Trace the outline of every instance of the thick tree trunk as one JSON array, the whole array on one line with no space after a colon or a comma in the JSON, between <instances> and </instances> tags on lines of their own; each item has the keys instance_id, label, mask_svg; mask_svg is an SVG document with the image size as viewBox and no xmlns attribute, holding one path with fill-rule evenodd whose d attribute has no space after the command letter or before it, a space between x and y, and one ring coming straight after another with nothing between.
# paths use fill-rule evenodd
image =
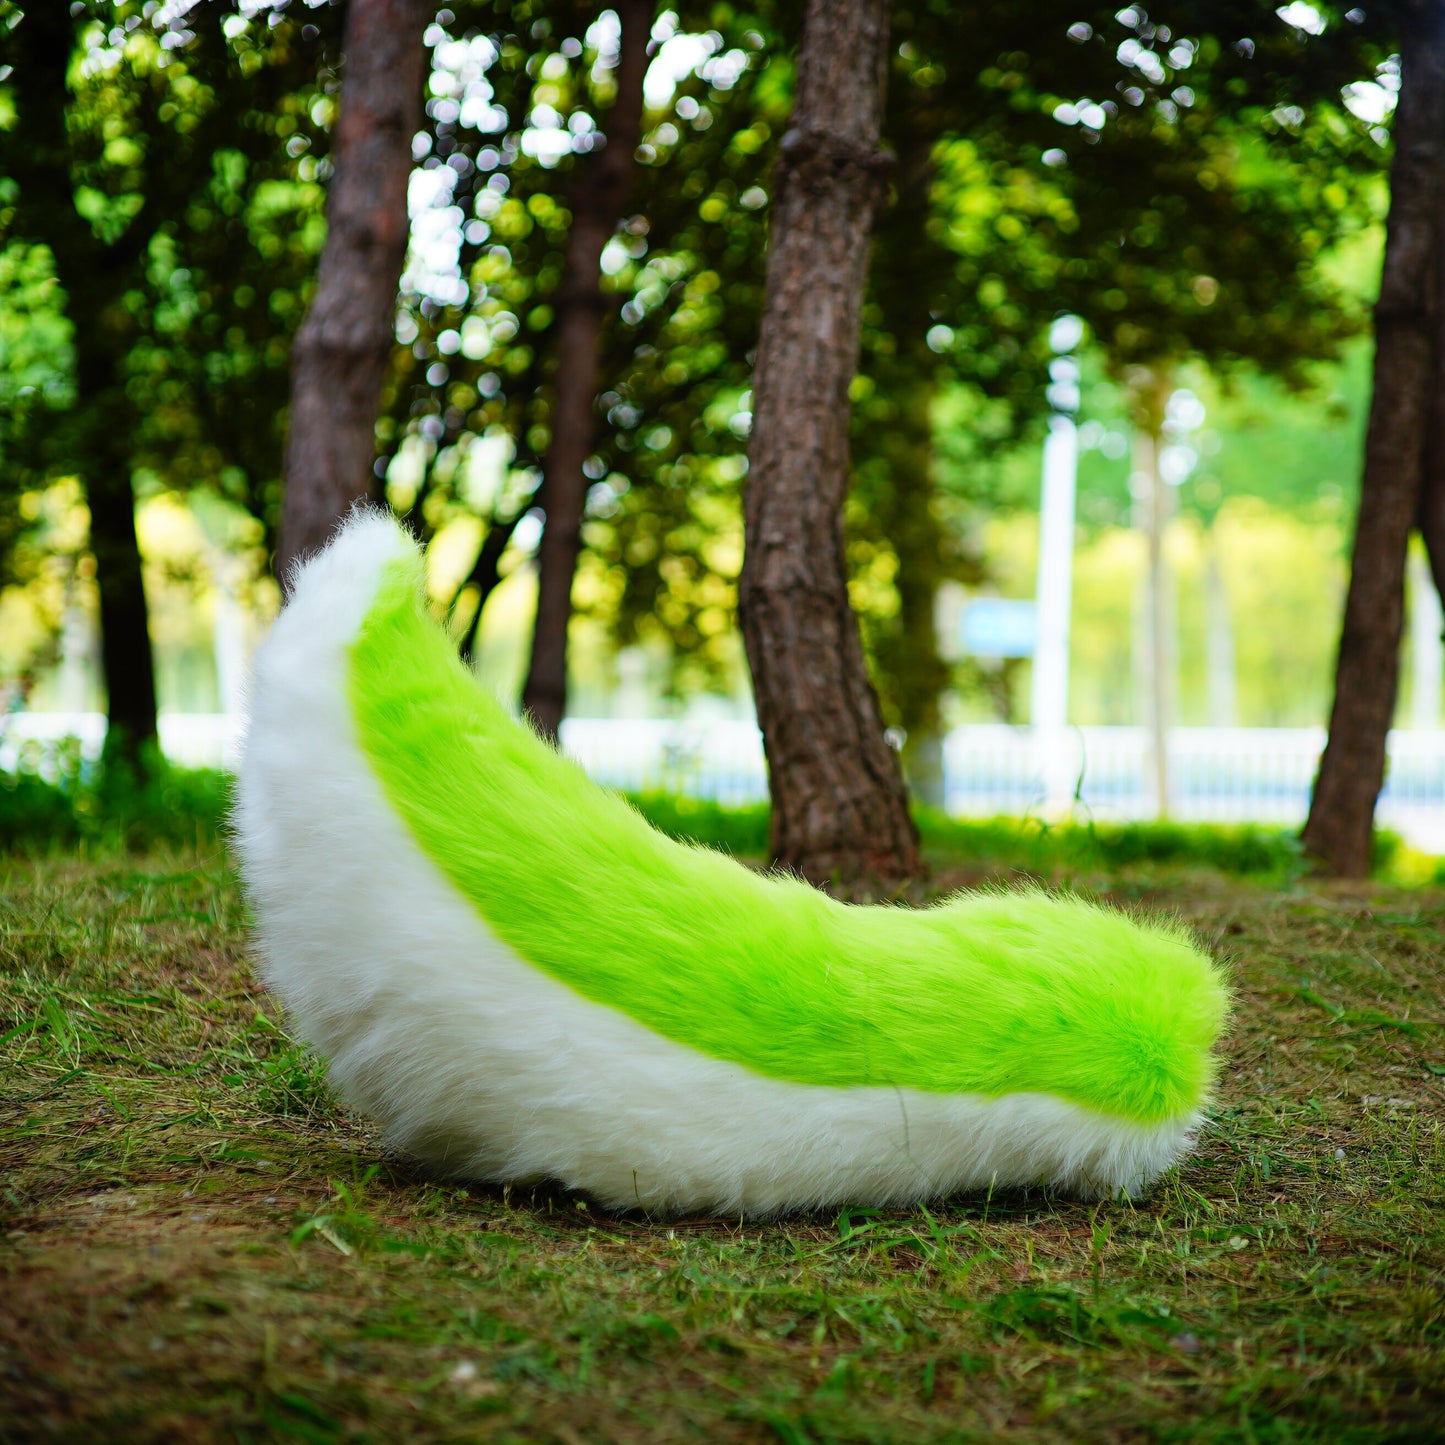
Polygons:
<instances>
[{"instance_id":1,"label":"thick tree trunk","mask_svg":"<svg viewBox=\"0 0 1445 1445\"><path fill-rule=\"evenodd\" d=\"M1441 336L1436 346L1435 379L1432 386L1434 416L1430 425L1430 442L1421 481L1421 493L1417 521L1425 545L1429 574L1441 598L1445 602L1445 336ZM1436 244L1445 250L1445 227Z\"/></svg>"},{"instance_id":2,"label":"thick tree trunk","mask_svg":"<svg viewBox=\"0 0 1445 1445\"><path fill-rule=\"evenodd\" d=\"M128 460L123 457L92 458L87 477L87 493L91 518L91 552L95 555L101 637L101 663L107 691L107 727L105 759L123 759L133 767L144 765L144 751L157 737L157 705L152 652L135 519L135 505Z\"/></svg>"},{"instance_id":3,"label":"thick tree trunk","mask_svg":"<svg viewBox=\"0 0 1445 1445\"><path fill-rule=\"evenodd\" d=\"M103 755L107 768L122 763L121 777L143 771L148 765L147 752L158 736L155 676L136 520L130 449L134 419L124 389L125 313L115 296L105 294L106 270L98 262L71 291L71 317L91 341L78 357L73 460L84 481L90 515L90 549L95 559L101 641L100 662L107 695L107 731Z\"/></svg>"},{"instance_id":4,"label":"thick tree trunk","mask_svg":"<svg viewBox=\"0 0 1445 1445\"><path fill-rule=\"evenodd\" d=\"M625 214L640 136L648 46L655 9L654 0L619 0L620 39L614 104L608 120L605 147L590 164L585 164L571 198L572 217L563 274L555 304L555 399L541 492L546 521L538 552L539 594L530 663L521 703L540 733L555 741L565 711L568 631L572 610L571 593L581 542L581 527L587 489L583 466L593 447L604 299L600 288L602 250Z\"/></svg>"},{"instance_id":5,"label":"thick tree trunk","mask_svg":"<svg viewBox=\"0 0 1445 1445\"><path fill-rule=\"evenodd\" d=\"M285 465L285 491L276 572L284 580L297 560L324 545L338 521L355 501L374 493L375 422L393 337L397 290L409 234L407 187L412 166L411 141L420 121L425 59L424 28L435 10L429 0L350 0L344 40L344 79L333 154L335 168L327 204L328 229L314 300L293 346L293 377Z\"/></svg>"},{"instance_id":6,"label":"thick tree trunk","mask_svg":"<svg viewBox=\"0 0 1445 1445\"><path fill-rule=\"evenodd\" d=\"M146 750L157 738L157 702L142 562L136 527L130 443L133 420L119 375L123 354L112 331L122 308L98 305L82 283L72 295L72 316L80 329L89 321L90 347L80 355L77 371L77 419L72 460L84 479L90 515L90 549L95 559L101 640L100 659L107 697L106 765L121 761L132 773L147 766Z\"/></svg>"},{"instance_id":7,"label":"thick tree trunk","mask_svg":"<svg viewBox=\"0 0 1445 1445\"><path fill-rule=\"evenodd\" d=\"M1440 319L1438 234L1445 197L1445 7L1436 0L1415 0L1401 7L1402 83L1395 124L1395 152L1381 291L1375 314L1376 349L1373 398L1368 427L1361 495L1329 733L1303 838L1306 849L1326 871L1345 877L1369 876L1374 805L1384 777L1386 741L1396 702L1408 536L1418 516Z\"/></svg>"},{"instance_id":8,"label":"thick tree trunk","mask_svg":"<svg viewBox=\"0 0 1445 1445\"><path fill-rule=\"evenodd\" d=\"M754 419L745 505L746 549L740 588L740 613L768 761L773 806L771 844L775 859L814 881L875 879L886 886L917 874L922 866L898 758L888 745L848 597L841 513L849 479L849 387L857 367L860 318L870 239L886 157L878 148L889 29L887 0L808 0L799 60L795 112L782 142L776 182L765 302L754 384Z\"/></svg>"},{"instance_id":9,"label":"thick tree trunk","mask_svg":"<svg viewBox=\"0 0 1445 1445\"><path fill-rule=\"evenodd\" d=\"M1445 205L1436 211L1433 237L1436 298L1434 321L1434 377L1429 389L1431 410L1429 419L1417 522L1425 546L1430 574L1441 600L1445 603Z\"/></svg>"},{"instance_id":10,"label":"thick tree trunk","mask_svg":"<svg viewBox=\"0 0 1445 1445\"><path fill-rule=\"evenodd\" d=\"M101 638L101 665L107 696L106 765L121 761L131 773L146 769L148 748L157 738L157 695L132 482L131 441L135 420L124 390L124 356L129 340L126 314L117 294L126 272L112 272L96 258L71 289L71 318L90 343L78 356L74 461L84 481L90 515L90 549L95 559Z\"/></svg>"},{"instance_id":11,"label":"thick tree trunk","mask_svg":"<svg viewBox=\"0 0 1445 1445\"><path fill-rule=\"evenodd\" d=\"M122 302L157 218L142 212L118 241L106 244L73 212L74 186L66 120L69 97L66 75L76 44L76 20L63 5L32 7L17 30L14 81L17 105L31 136L44 136L44 145L13 148L5 166L19 185L10 235L48 244L67 300L67 313L77 335L76 399L68 423L52 437L53 462L81 476L90 512L90 549L95 559L101 636L101 667L107 694L106 763L121 761L134 771L145 764L145 751L157 736L157 701L131 478L134 417L124 391L124 360L133 341L134 321Z\"/></svg>"}]
</instances>

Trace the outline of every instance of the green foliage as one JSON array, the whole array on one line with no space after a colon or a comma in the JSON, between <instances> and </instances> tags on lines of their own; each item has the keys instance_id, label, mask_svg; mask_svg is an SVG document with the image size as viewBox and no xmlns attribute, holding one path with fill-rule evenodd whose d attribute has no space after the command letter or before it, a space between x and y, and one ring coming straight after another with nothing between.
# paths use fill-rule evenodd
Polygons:
<instances>
[{"instance_id":1,"label":"green foliage","mask_svg":"<svg viewBox=\"0 0 1445 1445\"><path fill-rule=\"evenodd\" d=\"M208 5L175 14L135 0L68 6L31 5L9 20L3 98L5 144L0 163L0 294L8 316L0 337L0 401L12 402L0 427L0 516L58 477L79 477L87 487L207 488L275 526L292 334L304 313L323 234L322 210L328 127L334 106L337 9L326 3L244 17L232 6Z\"/></svg>"},{"instance_id":2,"label":"green foliage","mask_svg":"<svg viewBox=\"0 0 1445 1445\"><path fill-rule=\"evenodd\" d=\"M97 853L219 840L223 836L231 786L229 774L209 769L185 769L152 761L141 780L115 769L105 778L82 760L78 743L55 749L22 751L19 768L0 772L0 852L43 853L79 847ZM951 817L925 807L915 811L925 846L938 867L975 866L1049 876L1061 868L1124 868L1138 864L1209 867L1230 875L1290 877L1303 869L1297 837L1293 830L1252 824L1113 823L1048 825L1033 819L978 819ZM652 826L668 836L751 860L767 856L769 805L732 806L669 794L628 794L628 800ZM1384 829L1375 834L1376 873L1387 876L1403 853L1400 838Z\"/></svg>"},{"instance_id":3,"label":"green foliage","mask_svg":"<svg viewBox=\"0 0 1445 1445\"><path fill-rule=\"evenodd\" d=\"M1145 12L1049 3L992 7L962 26L946 4L899 4L885 127L896 161L876 242L854 402L854 490L847 518L852 590L888 718L914 741L937 733L940 693L952 683L1002 693L1009 681L938 657L932 603L942 581L978 582L993 564L979 542L983 517L1034 496L1032 452L1045 402L1048 323L1063 309L1086 319L1108 424L1128 423L1138 371L1190 356L1245 379L1239 432L1277 403L1254 378L1277 373L1295 386L1361 324L1361 237L1378 219L1384 134L1341 104L1341 86L1371 77L1390 52L1389 15L1326 8L1320 36L1240 4L1186 0ZM338 6L298 4L249 17L225 2L179 18L97 1L65 14L4 7L18 58L0 89L0 124L10 126L0 187L1 396L17 399L0 431L0 554L23 529L20 495L58 474L132 469L141 486L213 489L275 524L289 339L305 309L321 239L328 136L336 111ZM648 109L630 215L604 254L609 312L577 605L619 644L642 643L669 656L677 691L736 682L735 610L752 350L760 313L771 168L790 105L797 5L704 3L679 9L671 57L693 48L674 90ZM391 501L423 539L462 522L482 546L536 504L551 415L552 320L571 220L570 195L607 125L614 81L593 7L466 0L439 13L425 128L417 140L420 247L403 282L392 371L378 432ZM1352 481L1306 408L1287 410L1291 495ZM1128 464L1085 452L1084 486L1117 519ZM464 630L482 600L465 562L437 577L438 599ZM1189 503L1209 511L1208 487L1238 488L1234 461L1198 470ZM503 577L525 556L515 543L503 548Z\"/></svg>"},{"instance_id":4,"label":"green foliage","mask_svg":"<svg viewBox=\"0 0 1445 1445\"><path fill-rule=\"evenodd\" d=\"M714 848L743 858L760 858L767 856L770 809L766 803L728 807L711 800L702 800L661 793L628 794L628 800L654 828L673 838Z\"/></svg>"},{"instance_id":5,"label":"green foliage","mask_svg":"<svg viewBox=\"0 0 1445 1445\"><path fill-rule=\"evenodd\" d=\"M978 521L1003 498L1032 498L1037 478L994 463L1000 448L1033 435L1044 406L1048 323L1063 309L1085 317L1100 364L1127 389L1138 367L1195 355L1226 372L1246 361L1300 383L1307 359L1332 355L1364 315L1357 297L1321 261L1375 221L1381 145L1340 102L1340 85L1369 76L1388 51L1378 32L1341 20L1314 38L1272 16L1247 25L1230 6L1179 3L1170 15L997 5L961 27L945 6L899 6L885 129L895 154L891 202L877 235L854 403L854 490L847 516L852 587L888 719L914 738L937 733L939 693L962 676L940 660L931 629L938 584L983 576ZM702 59L647 116L631 216L606 250L607 323L599 426L576 603L622 643L663 644L680 690L727 682L737 662L731 640L749 404L749 358L759 315L773 151L788 114L797 10L710 4L680 15ZM534 503L548 435L551 315L569 226L568 190L606 124L612 81L589 17L564 7L466 5L434 33L438 70L421 164L435 180L435 229L455 242L456 268L408 279L387 421L392 499L424 537L472 514L499 528ZM464 627L480 600L460 575L438 585ZM522 558L516 545L506 550L503 576Z\"/></svg>"},{"instance_id":6,"label":"green foliage","mask_svg":"<svg viewBox=\"0 0 1445 1445\"><path fill-rule=\"evenodd\" d=\"M1156 821L1096 823L1071 821L1052 825L1038 820L1001 819L977 821L922 811L919 821L926 845L946 857L1008 863L1029 872L1048 874L1060 868L1099 868L1118 870L1140 864L1208 867L1233 875L1293 875L1303 870L1298 840L1292 829L1252 824L1215 824Z\"/></svg>"},{"instance_id":7,"label":"green foliage","mask_svg":"<svg viewBox=\"0 0 1445 1445\"><path fill-rule=\"evenodd\" d=\"M9 458L30 427L46 423L53 412L64 407L73 393L73 330L64 312L64 302L48 247L0 238L0 463ZM0 586L29 577L31 569L16 557L17 545L40 529L24 514L19 487L0 481Z\"/></svg>"},{"instance_id":8,"label":"green foliage","mask_svg":"<svg viewBox=\"0 0 1445 1445\"><path fill-rule=\"evenodd\" d=\"M55 748L22 747L17 769L0 772L0 852L48 853L61 849L105 852L212 843L221 838L231 785L228 776L215 770L178 768L167 763L153 748L146 749L137 766L116 757L103 770L84 760L78 741Z\"/></svg>"},{"instance_id":9,"label":"green foliage","mask_svg":"<svg viewBox=\"0 0 1445 1445\"><path fill-rule=\"evenodd\" d=\"M1348 531L1343 501L1328 494L1290 506L1267 503L1259 492L1290 501L1289 487L1300 473L1263 474L1238 456L1228 466L1240 485L1220 505L1202 503L1192 479L1179 489L1182 514L1168 524L1165 545L1177 623L1177 723L1188 726L1321 727L1327 718L1337 638L1333 629L1348 573ZM1139 715L1132 652L1136 602L1147 568L1146 540L1139 531L1114 520L1081 525L1074 556L1069 718L1080 725L1130 725ZM1007 597L1028 597L1034 591L1038 529L1037 513L1000 510L980 533L998 589ZM1222 698L1209 670L1210 630L1226 625L1234 657L1230 693ZM1015 721L1027 715L1027 662L1018 664L1016 685L1003 696L1002 718ZM965 698L959 721L995 720L979 698ZM1115 516L1107 495L1095 490L1090 511L1096 520ZM1227 447L1247 449L1248 436L1225 433ZM1222 453L1201 463L1213 471L1223 460Z\"/></svg>"},{"instance_id":10,"label":"green foliage","mask_svg":"<svg viewBox=\"0 0 1445 1445\"><path fill-rule=\"evenodd\" d=\"M1116 870L1140 864L1210 867L1228 875L1294 876L1302 871L1303 862L1296 832L1287 828L1253 824L1151 822L1047 824L1039 820L1007 818L981 819L953 817L921 806L914 810L926 850L939 866L975 865L1047 876L1062 868L1101 868ZM751 858L766 856L769 812L766 804L728 808L716 803L657 794L630 795L630 801L654 827L669 835ZM1399 844L1390 834L1382 834L1378 854L1380 868L1386 867Z\"/></svg>"},{"instance_id":11,"label":"green foliage","mask_svg":"<svg viewBox=\"0 0 1445 1445\"><path fill-rule=\"evenodd\" d=\"M741 548L739 493L747 425L747 386L761 298L766 192L774 133L786 119L788 96L778 62L764 51L766 25L744 10L710 6L700 66L681 81L666 107L647 116L631 216L604 252L604 288L609 300L596 452L585 467L592 482L577 605L606 621L619 643L669 641L695 684L718 679L736 666L729 628ZM437 34L437 71L420 165L436 186L431 210L457 257L454 272L408 277L383 436L392 453L388 495L425 538L456 518L479 514L489 526L504 525L533 502L549 437L552 299L561 278L570 218L568 194L606 122L614 80L600 59L592 13L555 8L460 6ZM464 585L455 601L464 620L479 601Z\"/></svg>"},{"instance_id":12,"label":"green foliage","mask_svg":"<svg viewBox=\"0 0 1445 1445\"><path fill-rule=\"evenodd\" d=\"M0 426L5 427L0 437L21 432L33 407L59 409L66 404L72 387L74 333L63 307L64 298L54 271L53 257L46 247L13 240L0 251L0 364Z\"/></svg>"},{"instance_id":13,"label":"green foliage","mask_svg":"<svg viewBox=\"0 0 1445 1445\"><path fill-rule=\"evenodd\" d=\"M76 811L72 794L63 787L23 768L14 772L0 772L0 844L10 850L30 847L71 847L78 833Z\"/></svg>"},{"instance_id":14,"label":"green foliage","mask_svg":"<svg viewBox=\"0 0 1445 1445\"><path fill-rule=\"evenodd\" d=\"M1170 490L1179 510L1211 524L1229 500L1253 496L1310 523L1342 520L1356 491L1370 396L1370 345L1359 338L1346 344L1338 361L1311 368L1309 389L1295 392L1278 379L1245 364L1223 379L1199 367L1182 368L1176 379L1196 392L1205 409L1205 425L1187 441L1196 458L1186 481ZM1134 503L1128 486L1132 464L1127 393L1104 374L1102 358L1095 353L1085 356L1078 499L1080 522L1089 529L1130 524ZM1036 499L1027 484L1037 485L1031 471L1009 492L1000 489L1000 501L1011 508L1026 507Z\"/></svg>"}]
</instances>

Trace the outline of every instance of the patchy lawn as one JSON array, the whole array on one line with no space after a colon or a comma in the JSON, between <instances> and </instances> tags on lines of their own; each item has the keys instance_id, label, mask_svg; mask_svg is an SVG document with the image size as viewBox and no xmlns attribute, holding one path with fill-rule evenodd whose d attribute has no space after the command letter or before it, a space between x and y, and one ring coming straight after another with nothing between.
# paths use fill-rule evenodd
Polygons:
<instances>
[{"instance_id":1,"label":"patchy lawn","mask_svg":"<svg viewBox=\"0 0 1445 1445\"><path fill-rule=\"evenodd\" d=\"M133 860L0 862L0 1440L169 1441L809 1441L1425 1441L1445 1438L1445 893L1295 884L1275 889L1210 873L1144 872L1059 878L1133 908L1177 912L1238 971L1239 1005L1216 1119L1197 1154L1141 1205L1086 1206L1030 1193L877 1214L862 1209L772 1223L611 1219L571 1194L438 1185L379 1155L364 1123L339 1111L247 971L243 910L220 852Z\"/></svg>"}]
</instances>

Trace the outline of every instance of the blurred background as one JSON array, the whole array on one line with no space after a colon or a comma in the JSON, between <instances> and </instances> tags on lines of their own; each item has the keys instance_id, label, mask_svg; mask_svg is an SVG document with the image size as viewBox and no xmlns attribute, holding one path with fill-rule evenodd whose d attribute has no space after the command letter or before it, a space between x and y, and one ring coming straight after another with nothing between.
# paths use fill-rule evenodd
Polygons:
<instances>
[{"instance_id":1,"label":"blurred background","mask_svg":"<svg viewBox=\"0 0 1445 1445\"><path fill-rule=\"evenodd\" d=\"M884 133L895 159L873 246L853 404L853 479L845 516L849 586L885 719L917 798L952 813L1302 822L1325 737L1371 394L1370 312L1381 270L1399 64L1390 8L1176 4L1168 17L1136 7L920 4L894 7ZM116 696L137 674L122 636L149 638L161 746L174 763L215 768L235 759L249 658L281 601L274 575L292 340L309 307L324 240L346 7L323 0L0 2L0 768L51 776L99 755ZM790 111L800 5L659 6L653 19L627 206L601 251L599 379L571 621L564 744L610 784L742 805L768 796L736 608L751 406L774 165ZM515 702L528 672L557 376L557 320L569 243L616 98L620 21L614 11L570 4L459 4L428 21L425 112L411 143L410 236L376 436L375 490L427 545L430 598L487 686ZM1442 616L1422 549L1408 557L1403 667L1379 818L1423 851L1445 852Z\"/></svg>"}]
</instances>

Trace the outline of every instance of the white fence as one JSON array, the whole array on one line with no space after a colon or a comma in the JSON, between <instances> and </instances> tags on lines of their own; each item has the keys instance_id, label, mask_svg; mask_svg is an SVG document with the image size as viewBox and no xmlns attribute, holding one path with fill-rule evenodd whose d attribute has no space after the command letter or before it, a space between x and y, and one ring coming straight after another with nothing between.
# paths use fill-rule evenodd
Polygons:
<instances>
[{"instance_id":1,"label":"white fence","mask_svg":"<svg viewBox=\"0 0 1445 1445\"><path fill-rule=\"evenodd\" d=\"M1323 729L1256 729L1174 728L1169 733L1170 815L1183 821L1303 823L1325 736ZM1029 728L974 726L957 729L944 740L945 807L956 814L1026 814L1042 810L1046 801L1045 766L1038 737ZM1141 728L1095 727L1069 729L1067 772L1082 810L1095 819L1149 818L1157 813L1147 731ZM1377 810L1377 820L1425 851L1445 854L1445 731L1396 731L1389 734L1387 776Z\"/></svg>"},{"instance_id":2,"label":"white fence","mask_svg":"<svg viewBox=\"0 0 1445 1445\"><path fill-rule=\"evenodd\" d=\"M737 804L763 800L767 796L765 763L758 731L752 723L577 718L563 724L563 744L598 781L626 790L672 792ZM1170 733L1171 816L1187 820L1302 823L1324 736L1322 730L1177 728ZM1046 803L1045 764L1038 736L1027 727L979 725L957 728L944 744L944 803L949 812L966 815L1021 815L1040 812ZM1071 728L1067 772L1077 789L1080 807L1096 820L1150 817L1156 812L1146 733L1142 728ZM1399 731L1390 734L1388 775L1378 811L1379 821L1426 851L1445 854L1445 731ZM106 724L100 714L20 713L0 721L0 768L11 769L26 755L39 767L64 738L76 737L85 756L98 755ZM231 766L238 756L243 721L232 715L162 715L161 740L167 756L184 765Z\"/></svg>"},{"instance_id":3,"label":"white fence","mask_svg":"<svg viewBox=\"0 0 1445 1445\"><path fill-rule=\"evenodd\" d=\"M79 744L82 758L98 759L106 732L106 719L102 713L21 712L0 717L0 770L13 771L22 763L52 776L55 768L48 761L59 748L73 739ZM158 722L163 753L173 762L184 767L233 767L238 759L245 720L234 714L162 714Z\"/></svg>"}]
</instances>

